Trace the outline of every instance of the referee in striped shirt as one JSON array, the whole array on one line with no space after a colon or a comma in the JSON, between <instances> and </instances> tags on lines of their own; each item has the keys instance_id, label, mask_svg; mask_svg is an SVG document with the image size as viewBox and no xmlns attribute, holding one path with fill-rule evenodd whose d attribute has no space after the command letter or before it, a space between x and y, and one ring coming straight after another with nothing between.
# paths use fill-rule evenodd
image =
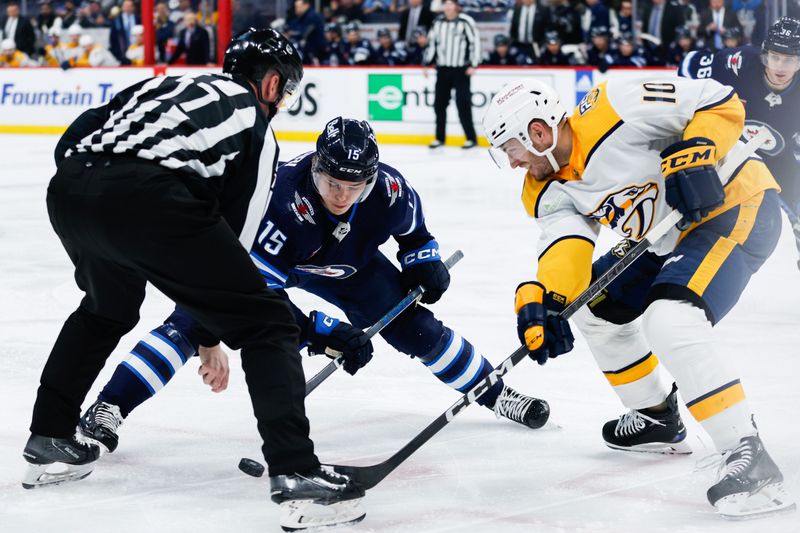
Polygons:
<instances>
[{"instance_id":1,"label":"referee in striped shirt","mask_svg":"<svg viewBox=\"0 0 800 533\"><path fill-rule=\"evenodd\" d=\"M436 118L436 139L430 144L430 148L439 148L445 143L446 111L450 101L452 89L455 89L457 110L466 138L463 148L468 149L476 146L477 138L472 119L470 77L481 62L480 42L477 28L473 18L460 12L459 2L455 0L445 0L443 7L443 14L436 19L429 34L429 43L425 56L424 65L436 64L437 71L434 106Z\"/></svg>"}]
</instances>

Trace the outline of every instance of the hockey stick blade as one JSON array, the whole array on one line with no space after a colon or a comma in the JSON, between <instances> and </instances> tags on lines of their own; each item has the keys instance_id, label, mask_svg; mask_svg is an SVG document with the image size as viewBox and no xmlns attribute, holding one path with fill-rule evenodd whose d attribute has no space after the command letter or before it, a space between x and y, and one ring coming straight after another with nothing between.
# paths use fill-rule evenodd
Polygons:
<instances>
[{"instance_id":1,"label":"hockey stick blade","mask_svg":"<svg viewBox=\"0 0 800 533\"><path fill-rule=\"evenodd\" d=\"M461 412L528 355L528 349L522 345L489 374L397 452L386 460L375 465L361 466L333 465L336 471L353 477L366 490L373 488L384 479L417 450L448 424ZM653 244L665 235L683 218L678 211L672 211L653 228L649 231L643 240L632 246L632 241L623 241L617 245L620 260L596 280L559 314L562 318L568 319L584 305L595 298L615 279ZM767 137L760 132L746 144L744 149L735 155L733 159L726 161L719 171L720 176L727 178L740 166L765 142Z\"/></svg>"},{"instance_id":2,"label":"hockey stick blade","mask_svg":"<svg viewBox=\"0 0 800 533\"><path fill-rule=\"evenodd\" d=\"M418 286L399 302L374 324L368 328L365 332L368 338L371 338L378 333L390 323L413 303L419 299L424 292L423 286ZM339 356L324 367L306 383L306 396L307 396L342 365L344 361L343 357ZM443 263L449 270L464 257L463 251L457 250Z\"/></svg>"}]
</instances>

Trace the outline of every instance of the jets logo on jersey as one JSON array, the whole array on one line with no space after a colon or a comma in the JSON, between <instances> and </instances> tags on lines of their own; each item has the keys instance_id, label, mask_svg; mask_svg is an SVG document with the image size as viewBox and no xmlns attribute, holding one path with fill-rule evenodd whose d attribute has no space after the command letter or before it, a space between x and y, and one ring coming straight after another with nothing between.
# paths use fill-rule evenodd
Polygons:
<instances>
[{"instance_id":1,"label":"jets logo on jersey","mask_svg":"<svg viewBox=\"0 0 800 533\"><path fill-rule=\"evenodd\" d=\"M384 180L387 192L387 196L389 196L390 200L389 206L391 207L395 202L398 198L402 198L403 194L403 190L401 182L394 177L387 174Z\"/></svg>"},{"instance_id":2,"label":"jets logo on jersey","mask_svg":"<svg viewBox=\"0 0 800 533\"><path fill-rule=\"evenodd\" d=\"M300 196L298 192L295 191L294 196L294 202L290 204L293 211L298 220L302 223L304 220L312 224L316 224L313 218L315 212L309 200L305 197Z\"/></svg>"},{"instance_id":3,"label":"jets logo on jersey","mask_svg":"<svg viewBox=\"0 0 800 533\"><path fill-rule=\"evenodd\" d=\"M773 92L771 92L765 96L765 101L770 104L770 109L778 105L782 104L782 96Z\"/></svg>"},{"instance_id":4,"label":"jets logo on jersey","mask_svg":"<svg viewBox=\"0 0 800 533\"><path fill-rule=\"evenodd\" d=\"M599 97L600 91L600 87L595 87L583 97L579 105L579 111L580 115L584 115L588 111L597 103Z\"/></svg>"},{"instance_id":5,"label":"jets logo on jersey","mask_svg":"<svg viewBox=\"0 0 800 533\"><path fill-rule=\"evenodd\" d=\"M738 76L739 72L743 62L741 51L737 51L737 52L727 58L726 64L726 68L733 71L734 75Z\"/></svg>"},{"instance_id":6,"label":"jets logo on jersey","mask_svg":"<svg viewBox=\"0 0 800 533\"><path fill-rule=\"evenodd\" d=\"M654 181L643 185L633 185L609 195L601 203L589 216L598 222L615 230L627 237L638 241L650 230L655 214L655 202L658 196L658 187Z\"/></svg>"},{"instance_id":7,"label":"jets logo on jersey","mask_svg":"<svg viewBox=\"0 0 800 533\"><path fill-rule=\"evenodd\" d=\"M757 135L761 130L766 128L769 134L764 143L759 149L759 152L769 156L773 156L782 152L785 146L785 141L782 135L775 129L769 125L759 121L747 119L742 134L743 139L748 141Z\"/></svg>"},{"instance_id":8,"label":"jets logo on jersey","mask_svg":"<svg viewBox=\"0 0 800 533\"><path fill-rule=\"evenodd\" d=\"M351 276L358 271L355 267L348 265L330 265L326 266L304 265L299 265L293 268L306 273L330 278L343 279Z\"/></svg>"}]
</instances>

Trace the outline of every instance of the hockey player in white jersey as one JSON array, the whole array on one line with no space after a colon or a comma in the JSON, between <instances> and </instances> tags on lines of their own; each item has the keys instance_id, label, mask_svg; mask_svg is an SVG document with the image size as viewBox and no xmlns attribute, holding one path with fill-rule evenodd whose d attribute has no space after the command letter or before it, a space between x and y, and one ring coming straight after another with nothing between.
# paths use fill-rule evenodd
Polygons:
<instances>
[{"instance_id":1,"label":"hockey player in white jersey","mask_svg":"<svg viewBox=\"0 0 800 533\"><path fill-rule=\"evenodd\" d=\"M603 437L609 447L623 450L689 453L677 404L677 388L662 377L661 361L679 386L689 412L701 423L722 455L719 479L707 492L708 500L722 516L740 518L794 508L794 504L783 492L781 472L764 449L738 376L717 353L711 328L732 309L750 278L773 251L781 229L776 182L760 158L747 158L730 176L717 174L716 165L743 156L746 149L738 140L744 124L744 109L735 92L713 80L667 79L605 82L590 90L569 118L554 89L533 80L509 84L493 98L483 122L494 159L527 170L521 199L528 214L536 219L541 230L536 281L520 283L515 295L519 339L540 363L571 350L573 338L568 323L557 314L624 252L623 244L591 264L598 230L604 225L631 241L639 241L674 208L684 216L682 222L610 284L604 292L574 317L601 369L629 412L603 426Z\"/></svg>"}]
</instances>

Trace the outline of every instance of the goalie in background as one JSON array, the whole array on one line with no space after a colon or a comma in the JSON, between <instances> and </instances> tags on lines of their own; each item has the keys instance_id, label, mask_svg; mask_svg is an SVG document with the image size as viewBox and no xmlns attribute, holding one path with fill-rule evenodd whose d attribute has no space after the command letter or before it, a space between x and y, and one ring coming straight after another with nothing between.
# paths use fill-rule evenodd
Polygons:
<instances>
[{"instance_id":1,"label":"goalie in background","mask_svg":"<svg viewBox=\"0 0 800 533\"><path fill-rule=\"evenodd\" d=\"M603 373L629 412L605 424L601 433L608 446L620 450L689 454L685 429L678 410L677 387L681 389L688 411L699 421L723 456L718 480L707 492L708 501L724 516L738 519L794 508L794 503L783 493L783 476L764 448L737 373L727 365L714 342L712 327L732 309L751 277L773 251L781 231L776 182L760 159L749 158L729 176L718 176L715 166L724 157L744 157L746 149L738 139L744 124L744 108L733 90L713 80L653 79L605 81L588 92L570 118L553 88L532 80L505 86L492 100L483 122L496 161L527 170L523 191L524 208L541 226L536 280L520 284L515 295L519 338L539 364L573 349L571 327L558 313L618 260L619 246L592 264L595 239L604 225L627 239L638 242L674 208L683 215L683 221L614 280L593 302L573 316ZM669 370L678 387L662 378L661 362Z\"/></svg>"}]
</instances>

